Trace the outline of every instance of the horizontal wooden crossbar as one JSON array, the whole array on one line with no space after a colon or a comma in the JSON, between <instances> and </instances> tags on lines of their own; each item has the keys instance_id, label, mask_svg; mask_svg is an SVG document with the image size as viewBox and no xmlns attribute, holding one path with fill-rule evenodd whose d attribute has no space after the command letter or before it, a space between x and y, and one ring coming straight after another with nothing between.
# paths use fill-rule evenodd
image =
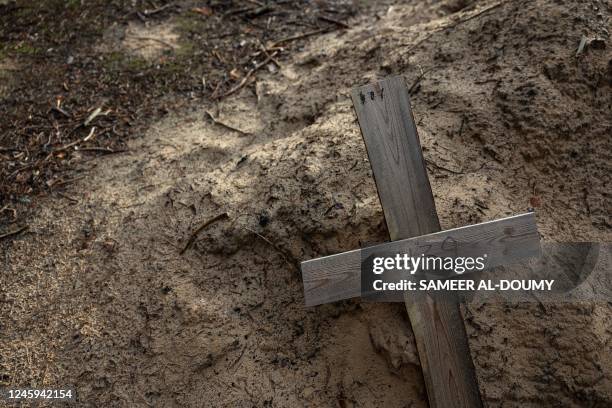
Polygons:
<instances>
[{"instance_id":1,"label":"horizontal wooden crossbar","mask_svg":"<svg viewBox=\"0 0 612 408\"><path fill-rule=\"evenodd\" d=\"M487 253L487 267L491 268L502 265L508 265L523 259L535 256L540 253L540 244L534 212L524 214L407 239L395 241L367 248L368 253L408 253L417 256L423 254L430 256L470 256L477 257ZM302 262L301 266L306 306L312 306L360 296L361 292L361 263L364 249L360 249ZM442 244L450 242L457 243L451 246Z\"/></svg>"}]
</instances>

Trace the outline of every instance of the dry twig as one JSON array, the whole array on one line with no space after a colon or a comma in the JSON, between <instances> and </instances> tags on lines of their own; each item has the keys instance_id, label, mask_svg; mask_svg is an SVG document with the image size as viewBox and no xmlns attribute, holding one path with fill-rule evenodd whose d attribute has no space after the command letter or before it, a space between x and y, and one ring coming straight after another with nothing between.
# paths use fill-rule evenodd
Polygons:
<instances>
[{"instance_id":1,"label":"dry twig","mask_svg":"<svg viewBox=\"0 0 612 408\"><path fill-rule=\"evenodd\" d=\"M88 126L96 117L102 113L102 108L100 107L98 107L87 117L83 124L83 126Z\"/></svg>"},{"instance_id":2,"label":"dry twig","mask_svg":"<svg viewBox=\"0 0 612 408\"><path fill-rule=\"evenodd\" d=\"M127 149L125 149L113 150L109 148L99 147L86 147L84 148L80 148L79 151L84 152L98 152L108 154L115 154L122 153L127 151Z\"/></svg>"},{"instance_id":3,"label":"dry twig","mask_svg":"<svg viewBox=\"0 0 612 408\"><path fill-rule=\"evenodd\" d=\"M25 231L29 228L28 226L24 226L12 231L10 231L1 235L0 236L0 240L12 236L19 234Z\"/></svg>"},{"instance_id":4,"label":"dry twig","mask_svg":"<svg viewBox=\"0 0 612 408\"><path fill-rule=\"evenodd\" d=\"M80 202L76 199L65 194L61 192L58 192L57 194L62 197L73 203L77 203Z\"/></svg>"},{"instance_id":5,"label":"dry twig","mask_svg":"<svg viewBox=\"0 0 612 408\"><path fill-rule=\"evenodd\" d=\"M323 28L292 36L279 40L275 42L270 46L267 48L274 48L284 43L289 42L319 34L328 32L334 30L327 28Z\"/></svg>"},{"instance_id":6,"label":"dry twig","mask_svg":"<svg viewBox=\"0 0 612 408\"><path fill-rule=\"evenodd\" d=\"M240 83L233 87L225 93L219 96L217 99L221 99L226 97L234 93L239 90L246 85L248 81L254 73L262 67L271 62L274 57L278 54L278 51L275 51L262 62L256 65L255 67L248 71L244 78L240 82Z\"/></svg>"},{"instance_id":7,"label":"dry twig","mask_svg":"<svg viewBox=\"0 0 612 408\"><path fill-rule=\"evenodd\" d=\"M475 13L464 19L461 19L444 26L430 33L420 40L414 44L409 48L408 52L412 51L431 38L435 34L442 32L450 28L453 28L459 25L476 18L484 14L501 6L507 2L505 1L501 1L497 3L476 13Z\"/></svg>"},{"instance_id":8,"label":"dry twig","mask_svg":"<svg viewBox=\"0 0 612 408\"><path fill-rule=\"evenodd\" d=\"M324 21L332 23L337 25L346 29L350 28L351 27L347 24L343 22L329 17L323 16L319 16L318 18Z\"/></svg>"},{"instance_id":9,"label":"dry twig","mask_svg":"<svg viewBox=\"0 0 612 408\"><path fill-rule=\"evenodd\" d=\"M57 153L66 150L79 144L83 142L85 142L93 138L94 137L96 128L92 127L88 135L82 139L79 139L66 145L60 147L54 150L46 157L45 161L52 157L54 153Z\"/></svg>"},{"instance_id":10,"label":"dry twig","mask_svg":"<svg viewBox=\"0 0 612 408\"><path fill-rule=\"evenodd\" d=\"M144 14L146 16L151 16L155 14L159 13L167 9L171 8L176 7L176 4L173 3L169 3L152 10L144 10L142 14Z\"/></svg>"},{"instance_id":11,"label":"dry twig","mask_svg":"<svg viewBox=\"0 0 612 408\"><path fill-rule=\"evenodd\" d=\"M464 172L460 171L453 170L442 166L430 160L427 160L426 158L426 163L431 165L437 169L442 170L449 172L453 174L464 174Z\"/></svg>"},{"instance_id":12,"label":"dry twig","mask_svg":"<svg viewBox=\"0 0 612 408\"><path fill-rule=\"evenodd\" d=\"M49 183L48 186L51 188L63 186L68 184L82 179L86 177L84 176L80 176L70 179L58 181L53 183Z\"/></svg>"},{"instance_id":13,"label":"dry twig","mask_svg":"<svg viewBox=\"0 0 612 408\"><path fill-rule=\"evenodd\" d=\"M273 63L280 69L282 68L281 65L276 58L273 57L269 52L269 51L259 39L258 38L258 42L262 53L266 55L266 57L270 58Z\"/></svg>"},{"instance_id":14,"label":"dry twig","mask_svg":"<svg viewBox=\"0 0 612 408\"><path fill-rule=\"evenodd\" d=\"M444 29L451 28L471 20L480 16L485 13L486 13L503 5L507 1L501 1L489 7L483 9L476 13L475 13L464 19L461 19L442 28Z\"/></svg>"},{"instance_id":15,"label":"dry twig","mask_svg":"<svg viewBox=\"0 0 612 408\"><path fill-rule=\"evenodd\" d=\"M421 73L414 82L409 89L409 95L413 95L413 93L419 85L421 81L425 76L428 72L429 72L434 68L430 68L426 70L421 72Z\"/></svg>"},{"instance_id":16,"label":"dry twig","mask_svg":"<svg viewBox=\"0 0 612 408\"><path fill-rule=\"evenodd\" d=\"M251 134L227 124L217 119L213 116L211 112L205 110L205 114L211 119L213 123L217 125L227 129L241 134L245 136L250 136Z\"/></svg>"},{"instance_id":17,"label":"dry twig","mask_svg":"<svg viewBox=\"0 0 612 408\"><path fill-rule=\"evenodd\" d=\"M187 242L184 248L180 251L180 255L183 255L191 246L197 237L198 234L204 229L213 223L222 219L229 218L228 213L224 212L206 221L193 232Z\"/></svg>"},{"instance_id":18,"label":"dry twig","mask_svg":"<svg viewBox=\"0 0 612 408\"><path fill-rule=\"evenodd\" d=\"M243 227L243 228L250 232L254 234L265 242L273 248L281 255L285 262L297 270L298 274L300 271L300 269L296 261L292 262L289 260L287 254L280 248L277 245L261 234L248 227L244 226Z\"/></svg>"}]
</instances>

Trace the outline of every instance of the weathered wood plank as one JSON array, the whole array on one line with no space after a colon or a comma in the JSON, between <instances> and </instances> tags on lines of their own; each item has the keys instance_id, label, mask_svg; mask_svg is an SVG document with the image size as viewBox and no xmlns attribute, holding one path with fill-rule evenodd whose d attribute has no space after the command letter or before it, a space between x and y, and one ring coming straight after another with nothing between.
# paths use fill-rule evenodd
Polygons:
<instances>
[{"instance_id":1,"label":"weathered wood plank","mask_svg":"<svg viewBox=\"0 0 612 408\"><path fill-rule=\"evenodd\" d=\"M353 90L353 101L367 149L391 239L396 240L439 231L440 227L409 99L409 93L404 80L398 76ZM443 297L422 293L417 300L406 303L418 350L428 396L430 407L482 407L476 378L458 303L449 296Z\"/></svg>"},{"instance_id":2,"label":"weathered wood plank","mask_svg":"<svg viewBox=\"0 0 612 408\"><path fill-rule=\"evenodd\" d=\"M534 212L496 220L387 243L370 247L306 261L301 264L306 306L311 306L359 296L361 292L361 262L365 257L364 253L374 254L379 253L405 253L417 256L422 254L443 257L459 255L477 257L487 253L487 268L510 264L539 254L540 244Z\"/></svg>"},{"instance_id":3,"label":"weathered wood plank","mask_svg":"<svg viewBox=\"0 0 612 408\"><path fill-rule=\"evenodd\" d=\"M355 89L352 93L353 102L366 146L390 236L394 240L413 237L439 231L440 226L420 144L410 105L408 93L403 79L399 77L392 77L376 83Z\"/></svg>"}]
</instances>

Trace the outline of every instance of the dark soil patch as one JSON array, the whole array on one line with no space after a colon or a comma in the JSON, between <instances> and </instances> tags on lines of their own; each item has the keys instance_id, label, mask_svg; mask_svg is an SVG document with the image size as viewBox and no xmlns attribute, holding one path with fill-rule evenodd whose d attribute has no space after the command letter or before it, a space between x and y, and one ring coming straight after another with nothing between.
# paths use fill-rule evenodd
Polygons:
<instances>
[{"instance_id":1,"label":"dark soil patch","mask_svg":"<svg viewBox=\"0 0 612 408\"><path fill-rule=\"evenodd\" d=\"M142 133L148 122L165 114L168 105L195 104L221 97L241 84L249 87L248 72L268 57L262 47L269 47L278 62L305 38L344 27L342 21L354 12L353 8L341 2L317 2L315 6L306 1L260 2L255 1L163 2L127 1L95 1L89 2L51 0L38 2L17 1L0 7L0 60L12 60L18 67L12 74L8 91L0 95L0 208L18 208L19 212L31 206L34 197L57 190L75 177L74 171L92 156L123 151L127 138ZM164 21L172 21L180 35L180 49L167 51L159 60L151 61L119 51L101 52L98 48L108 41L104 34L112 26L124 27L129 23L158 24ZM16 212L4 211L0 216L3 223L15 221ZM88 121L97 108L101 113Z\"/></svg>"}]
</instances>

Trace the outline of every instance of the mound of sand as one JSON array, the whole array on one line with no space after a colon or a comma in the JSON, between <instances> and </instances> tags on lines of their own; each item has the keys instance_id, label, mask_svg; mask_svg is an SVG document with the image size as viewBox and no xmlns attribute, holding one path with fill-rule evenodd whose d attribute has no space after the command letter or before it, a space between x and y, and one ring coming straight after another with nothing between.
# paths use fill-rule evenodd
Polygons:
<instances>
[{"instance_id":1,"label":"mound of sand","mask_svg":"<svg viewBox=\"0 0 612 408\"><path fill-rule=\"evenodd\" d=\"M210 121L203 109L172 113L130 144L130 153L98 160L96 169L72 192L87 191L77 201L50 201L30 226L31 233L12 242L4 260L8 277L0 316L9 335L2 347L2 373L13 383L77 383L80 397L94 405L110 405L199 406L203 401L216 406L424 406L426 401L409 323L402 305L361 304L357 300L304 309L298 261L387 240L382 213L349 96L349 88L390 74L403 74L411 88L413 106L443 229L519 213L536 206L542 239L610 241L609 196L612 62L607 30L611 9L601 2L573 4L541 0L501 3L448 1L395 6L379 18L357 19L352 29L315 39L276 75L261 76L256 85L207 110L218 120L242 131L232 131ZM482 396L491 405L604 405L612 403L611 305L554 306L469 304L463 309ZM184 255L178 254L197 225L223 212L230 216L207 227ZM583 35L590 40L577 57L576 51Z\"/></svg>"}]
</instances>

